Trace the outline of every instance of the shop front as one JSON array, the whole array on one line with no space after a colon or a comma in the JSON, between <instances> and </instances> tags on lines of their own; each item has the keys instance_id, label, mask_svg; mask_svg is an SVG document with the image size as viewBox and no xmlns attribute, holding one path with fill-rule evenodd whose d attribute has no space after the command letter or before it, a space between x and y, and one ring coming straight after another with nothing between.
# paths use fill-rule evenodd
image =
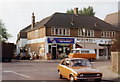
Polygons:
<instances>
[{"instance_id":1,"label":"shop front","mask_svg":"<svg viewBox=\"0 0 120 82\"><path fill-rule=\"evenodd\" d=\"M75 40L76 42L75 43L77 48L84 48L91 49L95 49L96 55L97 53L96 59L107 58L110 56L110 51L111 53L110 48L112 39L108 39L98 38L76 38Z\"/></svg>"},{"instance_id":2,"label":"shop front","mask_svg":"<svg viewBox=\"0 0 120 82\"><path fill-rule=\"evenodd\" d=\"M70 52L71 50L72 48L73 50L73 44L75 43L74 38L47 38L48 50L48 54L51 54L53 60L54 59L59 59L66 58Z\"/></svg>"}]
</instances>

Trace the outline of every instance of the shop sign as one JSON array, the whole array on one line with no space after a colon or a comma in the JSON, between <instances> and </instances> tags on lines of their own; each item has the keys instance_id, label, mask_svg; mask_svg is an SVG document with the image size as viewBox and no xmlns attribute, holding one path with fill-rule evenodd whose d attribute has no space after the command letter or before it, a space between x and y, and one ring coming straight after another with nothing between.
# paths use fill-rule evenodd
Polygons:
<instances>
[{"instance_id":1,"label":"shop sign","mask_svg":"<svg viewBox=\"0 0 120 82\"><path fill-rule=\"evenodd\" d=\"M113 39L107 39L99 38L101 39L95 38L84 38L86 39L82 38L76 38L76 42L84 42L85 40L85 43L91 43L104 44L110 44L112 40Z\"/></svg>"},{"instance_id":2,"label":"shop sign","mask_svg":"<svg viewBox=\"0 0 120 82\"><path fill-rule=\"evenodd\" d=\"M74 44L74 38L49 38L47 39L48 43L63 43L70 44Z\"/></svg>"},{"instance_id":3,"label":"shop sign","mask_svg":"<svg viewBox=\"0 0 120 82\"><path fill-rule=\"evenodd\" d=\"M77 42L84 42L84 39L86 43L95 43L95 39L91 39L87 38L83 39L85 38L77 38Z\"/></svg>"}]
</instances>

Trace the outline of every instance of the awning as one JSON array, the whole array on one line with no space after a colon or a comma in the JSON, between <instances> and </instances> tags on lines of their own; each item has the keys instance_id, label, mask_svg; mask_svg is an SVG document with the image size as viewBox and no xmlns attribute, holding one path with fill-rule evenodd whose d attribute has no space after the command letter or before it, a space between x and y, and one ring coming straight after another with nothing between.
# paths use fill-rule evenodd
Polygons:
<instances>
[{"instance_id":1,"label":"awning","mask_svg":"<svg viewBox=\"0 0 120 82\"><path fill-rule=\"evenodd\" d=\"M85 48L90 49L102 49L105 48L98 45L95 43L85 43ZM84 48L84 43L76 43L79 45Z\"/></svg>"}]
</instances>

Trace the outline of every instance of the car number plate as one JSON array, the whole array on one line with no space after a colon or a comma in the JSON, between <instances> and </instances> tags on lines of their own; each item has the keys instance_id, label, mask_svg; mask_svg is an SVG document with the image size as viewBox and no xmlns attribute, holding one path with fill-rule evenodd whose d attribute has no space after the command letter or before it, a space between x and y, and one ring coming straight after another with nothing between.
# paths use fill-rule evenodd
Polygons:
<instances>
[{"instance_id":1,"label":"car number plate","mask_svg":"<svg viewBox=\"0 0 120 82\"><path fill-rule=\"evenodd\" d=\"M88 81L94 81L94 79L88 79Z\"/></svg>"}]
</instances>

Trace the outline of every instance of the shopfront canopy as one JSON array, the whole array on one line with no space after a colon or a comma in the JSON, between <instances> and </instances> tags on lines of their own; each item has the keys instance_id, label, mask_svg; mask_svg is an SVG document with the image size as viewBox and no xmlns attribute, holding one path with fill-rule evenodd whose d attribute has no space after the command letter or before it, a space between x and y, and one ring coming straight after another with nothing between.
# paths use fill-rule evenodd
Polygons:
<instances>
[{"instance_id":1,"label":"shopfront canopy","mask_svg":"<svg viewBox=\"0 0 120 82\"><path fill-rule=\"evenodd\" d=\"M85 48L90 49L102 49L105 48L98 45L95 43L85 43ZM84 43L76 43L83 48L84 48Z\"/></svg>"}]
</instances>

